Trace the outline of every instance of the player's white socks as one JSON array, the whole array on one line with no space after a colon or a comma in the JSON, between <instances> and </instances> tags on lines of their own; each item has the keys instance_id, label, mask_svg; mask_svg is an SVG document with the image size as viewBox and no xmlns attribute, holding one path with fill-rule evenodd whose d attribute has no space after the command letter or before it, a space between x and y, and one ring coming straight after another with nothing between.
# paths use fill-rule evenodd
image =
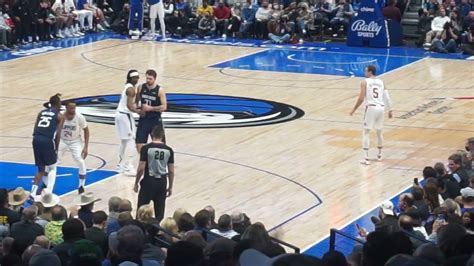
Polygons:
<instances>
[{"instance_id":1,"label":"player's white socks","mask_svg":"<svg viewBox=\"0 0 474 266\"><path fill-rule=\"evenodd\" d=\"M47 166L48 172L47 179L47 183L46 183L48 191L52 193L55 184L56 178L56 173L57 169L56 164L52 164L54 165Z\"/></svg>"},{"instance_id":2,"label":"player's white socks","mask_svg":"<svg viewBox=\"0 0 474 266\"><path fill-rule=\"evenodd\" d=\"M33 196L36 196L36 191L37 193L38 186L33 184L32 186L31 193L29 193Z\"/></svg>"},{"instance_id":3,"label":"player's white socks","mask_svg":"<svg viewBox=\"0 0 474 266\"><path fill-rule=\"evenodd\" d=\"M126 139L121 141L119 149L119 170L122 171L126 169L124 168L132 168L128 170L133 170L134 166L133 165L133 161L135 154L135 148L133 139Z\"/></svg>"},{"instance_id":4,"label":"player's white socks","mask_svg":"<svg viewBox=\"0 0 474 266\"><path fill-rule=\"evenodd\" d=\"M86 178L85 180L85 178L83 179L79 179L79 187L84 187L85 185Z\"/></svg>"}]
</instances>

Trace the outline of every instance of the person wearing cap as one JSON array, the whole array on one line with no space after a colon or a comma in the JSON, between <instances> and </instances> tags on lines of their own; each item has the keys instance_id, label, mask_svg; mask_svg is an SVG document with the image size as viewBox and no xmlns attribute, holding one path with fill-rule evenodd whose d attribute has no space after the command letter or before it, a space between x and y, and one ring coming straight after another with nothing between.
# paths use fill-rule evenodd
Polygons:
<instances>
[{"instance_id":1,"label":"person wearing cap","mask_svg":"<svg viewBox=\"0 0 474 266\"><path fill-rule=\"evenodd\" d=\"M174 153L173 149L162 142L164 136L164 132L161 126L157 124L152 131L152 142L142 147L140 151L140 160L136 175L135 184L133 190L139 193L138 198L137 207L148 204L153 200L155 217L160 222L164 217L165 206L166 198L172 195L173 184L175 175L174 164Z\"/></svg>"},{"instance_id":2,"label":"person wearing cap","mask_svg":"<svg viewBox=\"0 0 474 266\"><path fill-rule=\"evenodd\" d=\"M14 223L20 221L20 217L19 213L14 211L10 209L9 198L9 194L6 189L0 189L0 225L1 225L9 227Z\"/></svg>"},{"instance_id":3,"label":"person wearing cap","mask_svg":"<svg viewBox=\"0 0 474 266\"><path fill-rule=\"evenodd\" d=\"M217 228L215 229L211 229L211 232L215 233L223 237L230 239L240 234L233 230L233 229L231 217L230 215L225 214L218 218Z\"/></svg>"},{"instance_id":4,"label":"person wearing cap","mask_svg":"<svg viewBox=\"0 0 474 266\"><path fill-rule=\"evenodd\" d=\"M29 194L29 192L27 192L21 187L17 187L16 189L8 193L9 203L13 210L17 210L20 212L22 211L22 207L28 198Z\"/></svg>"},{"instance_id":5,"label":"person wearing cap","mask_svg":"<svg viewBox=\"0 0 474 266\"><path fill-rule=\"evenodd\" d=\"M53 184L55 183L56 175L57 151L59 144L62 129L64 121L64 116L60 113L61 103L60 94L56 94L49 98L49 103L45 105L46 109L44 109L38 113L33 132L33 147L35 163L38 169L33 181L33 184L31 190L31 194L34 198L41 192L38 188L39 180L43 178L43 184L45 185L49 192L53 192ZM43 177L47 172L46 178Z\"/></svg>"},{"instance_id":6,"label":"person wearing cap","mask_svg":"<svg viewBox=\"0 0 474 266\"><path fill-rule=\"evenodd\" d=\"M398 222L398 220L394 211L394 206L392 202L390 201L385 201L380 205L379 212L379 216L380 220L379 221L375 223L375 230L378 231L383 231L389 233L396 232L400 230Z\"/></svg>"},{"instance_id":7,"label":"person wearing cap","mask_svg":"<svg viewBox=\"0 0 474 266\"><path fill-rule=\"evenodd\" d=\"M135 103L135 99L139 77L138 71L132 68L127 74L125 86L123 90L116 110L115 121L115 125L116 131L121 141L119 146L118 159L118 171L128 176L135 176L133 161L135 155L134 146L135 133L136 129L135 123L134 114L139 114L142 112L137 107Z\"/></svg>"},{"instance_id":8,"label":"person wearing cap","mask_svg":"<svg viewBox=\"0 0 474 266\"><path fill-rule=\"evenodd\" d=\"M94 194L92 192L88 192L80 195L77 201L77 205L81 207L80 208L78 212L78 216L84 223L86 227L87 228L88 228L92 227L93 223L93 213L94 203L101 200L100 198L96 198Z\"/></svg>"},{"instance_id":9,"label":"person wearing cap","mask_svg":"<svg viewBox=\"0 0 474 266\"><path fill-rule=\"evenodd\" d=\"M470 211L474 212L474 188L468 187L461 189L461 194L463 206L461 210L462 214L463 213L466 211Z\"/></svg>"}]
</instances>

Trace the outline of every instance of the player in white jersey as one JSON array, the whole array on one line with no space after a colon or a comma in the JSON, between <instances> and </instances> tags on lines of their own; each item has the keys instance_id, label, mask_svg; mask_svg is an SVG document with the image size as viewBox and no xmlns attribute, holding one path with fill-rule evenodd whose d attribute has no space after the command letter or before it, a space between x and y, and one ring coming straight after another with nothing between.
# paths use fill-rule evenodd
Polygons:
<instances>
[{"instance_id":1,"label":"player in white jersey","mask_svg":"<svg viewBox=\"0 0 474 266\"><path fill-rule=\"evenodd\" d=\"M389 95L381 79L376 78L376 68L374 65L370 65L365 68L365 73L366 79L361 82L360 93L356 103L350 114L352 116L361 104L365 101L365 104L363 138L363 158L361 161L362 164L369 165L370 163L368 153L369 155L369 150L370 130L375 128L377 134L378 146L378 153L377 158L380 162L382 158L383 141L384 141L382 132L384 119L384 113L387 108L388 112L388 117L392 119L391 103Z\"/></svg>"},{"instance_id":2,"label":"player in white jersey","mask_svg":"<svg viewBox=\"0 0 474 266\"><path fill-rule=\"evenodd\" d=\"M119 147L118 170L122 173L128 176L135 176L136 174L135 170L136 168L133 164L133 160L135 156L135 133L136 129L135 120L133 116L134 112L140 114L141 110L136 107L135 99L139 77L139 74L137 70L130 70L128 73L125 87L122 91L115 118L115 126L119 137L121 141Z\"/></svg>"},{"instance_id":3,"label":"player in white jersey","mask_svg":"<svg viewBox=\"0 0 474 266\"><path fill-rule=\"evenodd\" d=\"M58 150L58 159L62 158L62 157L66 151L70 151L73 158L79 168L79 180L78 193L80 194L84 193L84 189L86 178L86 168L85 159L88 155L89 135L90 135L88 126L86 120L82 114L76 112L76 105L73 101L66 103L66 110L63 115L64 115L65 119L61 134L60 142ZM82 141L82 132L84 132L84 141Z\"/></svg>"}]
</instances>

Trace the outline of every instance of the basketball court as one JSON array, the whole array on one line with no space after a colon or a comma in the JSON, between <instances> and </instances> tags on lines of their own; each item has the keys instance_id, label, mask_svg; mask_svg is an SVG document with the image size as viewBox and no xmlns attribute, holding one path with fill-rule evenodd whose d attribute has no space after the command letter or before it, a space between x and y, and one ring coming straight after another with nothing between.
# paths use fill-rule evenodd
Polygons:
<instances>
[{"instance_id":1,"label":"basketball court","mask_svg":"<svg viewBox=\"0 0 474 266\"><path fill-rule=\"evenodd\" d=\"M51 95L60 91L65 99L75 99L79 109L88 119L91 134L89 152L86 162L89 169L86 190L94 192L102 198L95 208L107 210L107 200L112 196L128 198L136 205L137 195L132 191L134 178L116 174L118 141L113 124L114 107L124 86L127 70L135 68L142 74L139 82L144 82L144 73L149 67L158 71L158 83L166 90L171 107L165 118L167 144L175 149L176 175L174 193L167 201L166 213L169 217L177 207L183 207L193 214L207 205L214 205L217 215L237 210L245 211L254 222L263 222L270 231L280 230L285 241L305 249L328 235L330 228L340 228L412 185L413 177L420 177L422 167L444 160L474 134L474 63L459 55L443 56L409 48L376 49L347 47L341 44L318 44L299 46L254 45L182 41L168 42L136 41L97 36L71 43L56 43L11 55L3 55L0 65L1 99L0 168L2 172L1 186L11 188L22 185L29 190L35 170L31 145L33 125L38 111ZM395 118L385 121L385 160L366 166L360 165L361 149L362 107L351 117L349 113L356 100L364 67L370 64L376 65L391 95ZM55 193L62 195L62 205L71 206L77 194L77 169L67 153L60 163ZM377 157L374 148L370 158ZM371 141L373 147L376 140L373 134Z\"/></svg>"}]
</instances>

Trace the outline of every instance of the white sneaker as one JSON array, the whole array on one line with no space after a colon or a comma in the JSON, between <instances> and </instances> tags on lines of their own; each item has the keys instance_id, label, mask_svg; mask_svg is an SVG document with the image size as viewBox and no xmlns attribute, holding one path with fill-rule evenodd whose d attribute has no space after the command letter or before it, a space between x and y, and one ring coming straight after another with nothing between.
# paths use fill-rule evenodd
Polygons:
<instances>
[{"instance_id":1,"label":"white sneaker","mask_svg":"<svg viewBox=\"0 0 474 266\"><path fill-rule=\"evenodd\" d=\"M62 31L58 31L58 34L57 32L56 36L61 39L65 38L65 36L60 32Z\"/></svg>"},{"instance_id":2,"label":"white sneaker","mask_svg":"<svg viewBox=\"0 0 474 266\"><path fill-rule=\"evenodd\" d=\"M366 165L370 165L370 161L367 159L362 159L361 161L360 159L360 164Z\"/></svg>"},{"instance_id":3,"label":"white sneaker","mask_svg":"<svg viewBox=\"0 0 474 266\"><path fill-rule=\"evenodd\" d=\"M226 40L227 36L228 35L224 34L222 35L222 39Z\"/></svg>"},{"instance_id":4,"label":"white sneaker","mask_svg":"<svg viewBox=\"0 0 474 266\"><path fill-rule=\"evenodd\" d=\"M137 173L135 172L137 171L133 170L129 169L131 170L127 170L122 173L123 175L131 177L135 177Z\"/></svg>"},{"instance_id":5,"label":"white sneaker","mask_svg":"<svg viewBox=\"0 0 474 266\"><path fill-rule=\"evenodd\" d=\"M102 25L98 23L97 25L97 29L100 31L105 31L105 30L102 26Z\"/></svg>"},{"instance_id":6,"label":"white sneaker","mask_svg":"<svg viewBox=\"0 0 474 266\"><path fill-rule=\"evenodd\" d=\"M72 37L73 37L73 36L68 29L65 29L64 32L64 36L69 38Z\"/></svg>"}]
</instances>

